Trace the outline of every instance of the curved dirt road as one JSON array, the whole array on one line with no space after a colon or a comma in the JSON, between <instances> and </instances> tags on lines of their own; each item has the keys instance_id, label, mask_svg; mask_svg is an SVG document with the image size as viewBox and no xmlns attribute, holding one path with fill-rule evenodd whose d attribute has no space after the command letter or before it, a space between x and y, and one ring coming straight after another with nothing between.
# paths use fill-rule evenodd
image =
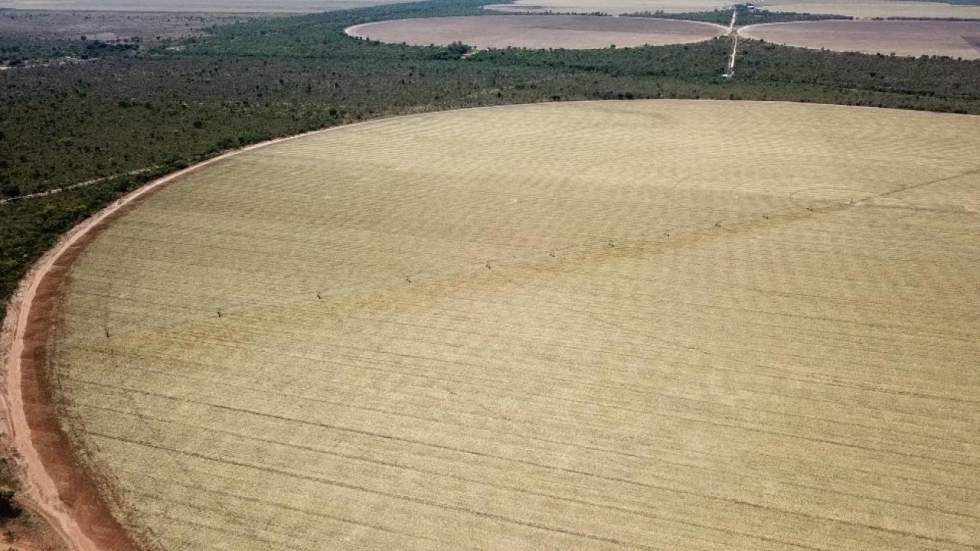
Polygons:
<instances>
[{"instance_id":1,"label":"curved dirt road","mask_svg":"<svg viewBox=\"0 0 980 551\"><path fill-rule=\"evenodd\" d=\"M350 126L344 125L268 141L229 152L158 179L124 196L75 227L38 261L9 300L0 338L0 361L3 367L3 379L0 388L0 427L8 436L21 472L22 483L33 510L47 521L73 551L130 551L140 547L112 515L89 474L84 473L73 457L67 437L60 429L57 414L44 380L46 350L57 293L72 262L90 241L109 223L161 187L185 175L237 154L315 133Z\"/></svg>"}]
</instances>

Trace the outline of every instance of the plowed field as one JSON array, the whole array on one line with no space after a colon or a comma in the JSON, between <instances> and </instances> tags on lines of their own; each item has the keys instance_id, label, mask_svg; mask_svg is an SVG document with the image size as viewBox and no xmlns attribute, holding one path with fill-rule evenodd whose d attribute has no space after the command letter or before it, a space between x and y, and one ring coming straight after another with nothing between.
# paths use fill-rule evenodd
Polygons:
<instances>
[{"instance_id":1,"label":"plowed field","mask_svg":"<svg viewBox=\"0 0 980 551\"><path fill-rule=\"evenodd\" d=\"M980 59L980 21L826 21L763 24L749 26L739 30L743 37L762 39L771 42L811 48L823 48L839 51L853 51L876 54L911 56L936 55L967 59Z\"/></svg>"},{"instance_id":2,"label":"plowed field","mask_svg":"<svg viewBox=\"0 0 980 551\"><path fill-rule=\"evenodd\" d=\"M406 43L414 45L447 44L460 42L480 48L504 48L508 47L592 49L609 47L613 45L621 47L686 43L703 41L726 33L727 29L719 25L705 23L651 18L621 18L586 16L516 15L491 17L477 16L407 19L376 22L349 27L346 32L352 35L392 43Z\"/></svg>"}]
</instances>

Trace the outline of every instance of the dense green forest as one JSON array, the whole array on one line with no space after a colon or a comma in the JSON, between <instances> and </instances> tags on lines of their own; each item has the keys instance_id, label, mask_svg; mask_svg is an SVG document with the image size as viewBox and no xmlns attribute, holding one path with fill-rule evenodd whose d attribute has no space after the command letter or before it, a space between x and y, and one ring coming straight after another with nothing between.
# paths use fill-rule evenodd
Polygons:
<instances>
[{"instance_id":1,"label":"dense green forest","mask_svg":"<svg viewBox=\"0 0 980 551\"><path fill-rule=\"evenodd\" d=\"M652 98L706 98L805 101L980 114L980 62L935 58L908 58L822 52L747 41L740 47L736 79L721 78L731 45L727 37L690 45L598 50L493 50L462 58L462 48L389 45L347 37L342 31L349 25L383 19L488 13L478 8L490 0L437 0L295 17L261 19L215 28L210 36L190 40L177 47L106 52L95 61L0 71L0 196L15 197L108 176L94 185L46 197L11 201L0 206L0 297L7 297L28 265L69 227L124 192L157 175L223 151L270 138L370 118L461 107L544 101Z\"/></svg>"},{"instance_id":2,"label":"dense green forest","mask_svg":"<svg viewBox=\"0 0 980 551\"><path fill-rule=\"evenodd\" d=\"M27 65L43 63L49 61L73 58L80 61L128 52L132 52L138 49L138 44L133 43L121 44L110 44L102 41L60 40L50 40L26 39L0 35L0 65L8 66L16 68Z\"/></svg>"}]
</instances>

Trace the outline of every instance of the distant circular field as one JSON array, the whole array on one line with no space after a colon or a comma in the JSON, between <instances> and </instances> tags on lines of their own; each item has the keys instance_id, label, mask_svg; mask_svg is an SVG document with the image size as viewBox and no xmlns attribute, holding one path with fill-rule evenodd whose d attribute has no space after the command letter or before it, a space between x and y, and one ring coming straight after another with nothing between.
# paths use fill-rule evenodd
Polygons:
<instances>
[{"instance_id":1,"label":"distant circular field","mask_svg":"<svg viewBox=\"0 0 980 551\"><path fill-rule=\"evenodd\" d=\"M980 18L980 5L971 5L964 3L949 3L927 0L759 0L754 3L757 8L771 11L839 15L861 18L888 17L919 18ZM730 9L735 2L716 0L516 0L512 3L489 5L485 9L514 13L584 13L601 12L611 14L619 14L662 11L672 13L711 11L717 9Z\"/></svg>"},{"instance_id":2,"label":"distant circular field","mask_svg":"<svg viewBox=\"0 0 980 551\"><path fill-rule=\"evenodd\" d=\"M345 31L350 35L384 42L417 45L445 45L458 41L483 49L507 47L589 49L606 48L612 45L622 47L687 43L703 41L727 33L726 27L706 23L650 18L621 18L586 16L528 15L507 16L469 16L394 20L369 23L350 27Z\"/></svg>"},{"instance_id":3,"label":"distant circular field","mask_svg":"<svg viewBox=\"0 0 980 551\"><path fill-rule=\"evenodd\" d=\"M662 11L669 13L710 11L716 9L726 9L731 7L732 3L720 0L516 0L510 3L485 5L483 9L513 13L588 13L599 12L613 14Z\"/></svg>"},{"instance_id":4,"label":"distant circular field","mask_svg":"<svg viewBox=\"0 0 980 551\"><path fill-rule=\"evenodd\" d=\"M742 37L760 39L781 44L811 48L825 48L829 50L887 54L893 53L902 56L936 55L967 59L980 59L980 21L865 21L824 20L820 21L763 24L744 27L738 31Z\"/></svg>"},{"instance_id":5,"label":"distant circular field","mask_svg":"<svg viewBox=\"0 0 980 551\"><path fill-rule=\"evenodd\" d=\"M975 300L980 283L980 117L783 103L638 101L521 105L406 116L333 129L238 154L187 174L132 205L72 252L78 260L59 266L44 299L59 304L34 350L47 350L47 374L64 428L123 527L163 550L484 549L972 549L979 545L980 319Z\"/></svg>"},{"instance_id":6,"label":"distant circular field","mask_svg":"<svg viewBox=\"0 0 980 551\"><path fill-rule=\"evenodd\" d=\"M359 8L385 4L390 4L409 0L182 0L178 2L171 0L1 0L0 9L67 11L130 12L175 12L204 14L225 13L245 14L250 13L307 13Z\"/></svg>"}]
</instances>

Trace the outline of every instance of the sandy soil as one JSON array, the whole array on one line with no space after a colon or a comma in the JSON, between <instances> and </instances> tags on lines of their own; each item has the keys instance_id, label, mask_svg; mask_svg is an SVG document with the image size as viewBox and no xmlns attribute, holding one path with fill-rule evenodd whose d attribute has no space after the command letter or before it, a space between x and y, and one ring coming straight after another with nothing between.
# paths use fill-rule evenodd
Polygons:
<instances>
[{"instance_id":1,"label":"sandy soil","mask_svg":"<svg viewBox=\"0 0 980 551\"><path fill-rule=\"evenodd\" d=\"M451 17L384 21L359 25L345 29L349 35L386 42L419 45L443 45L458 41L483 49L512 47L581 49L651 45L662 45L703 41L726 33L728 29L719 25L662 19L571 16L515 15L487 17Z\"/></svg>"},{"instance_id":2,"label":"sandy soil","mask_svg":"<svg viewBox=\"0 0 980 551\"><path fill-rule=\"evenodd\" d=\"M844 15L862 18L885 17L946 18L980 18L980 6L955 5L938 2L895 0L758 0L755 4L761 8L778 11ZM489 8L505 11L533 12L586 13L597 11L614 14L661 10L671 12L707 11L729 7L734 3L715 0L517 0L512 4L494 5Z\"/></svg>"},{"instance_id":3,"label":"sandy soil","mask_svg":"<svg viewBox=\"0 0 980 551\"><path fill-rule=\"evenodd\" d=\"M305 13L345 9L384 4L396 3L401 0L190 0L186 1L168 0L0 0L0 8L70 11L76 10L93 11L162 12L231 13Z\"/></svg>"},{"instance_id":4,"label":"sandy soil","mask_svg":"<svg viewBox=\"0 0 980 551\"><path fill-rule=\"evenodd\" d=\"M972 300L980 283L978 117L824 106L741 102L638 101L528 105L402 117L321 133L223 160L165 186L100 232L68 270L48 359L72 441L111 491L113 510L130 531L167 549L547 549L975 549L980 543L978 467L980 452L980 319Z\"/></svg>"},{"instance_id":5,"label":"sandy soil","mask_svg":"<svg viewBox=\"0 0 980 551\"><path fill-rule=\"evenodd\" d=\"M888 54L894 53L903 56L938 55L967 59L980 59L980 22L937 21L828 21L779 23L746 26L738 31L740 35L747 38L763 39L770 42L810 48L825 48L830 50Z\"/></svg>"}]
</instances>

